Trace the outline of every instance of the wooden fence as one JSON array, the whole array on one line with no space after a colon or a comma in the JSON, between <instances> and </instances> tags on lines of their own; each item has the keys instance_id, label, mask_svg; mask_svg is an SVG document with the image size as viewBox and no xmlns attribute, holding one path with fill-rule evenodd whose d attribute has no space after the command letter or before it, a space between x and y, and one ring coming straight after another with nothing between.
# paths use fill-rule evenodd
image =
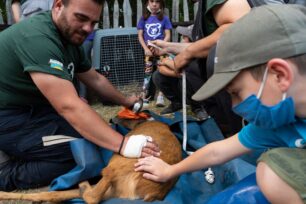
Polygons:
<instances>
[{"instance_id":1,"label":"wooden fence","mask_svg":"<svg viewBox=\"0 0 306 204\"><path fill-rule=\"evenodd\" d=\"M118 0L115 0L112 6L106 1L103 8L101 20L100 27L105 29L109 28L128 27L136 27L139 19L141 19L144 0L125 0L121 1L122 5L120 5ZM172 9L166 7L165 12L170 18L172 22L176 23L181 21L186 22L192 21L197 11L198 3L192 4L187 2L189 0L166 0L168 6L171 1ZM173 41L177 41L178 35L174 30L172 37ZM131 3L135 4L134 5L132 10Z\"/></svg>"},{"instance_id":2,"label":"wooden fence","mask_svg":"<svg viewBox=\"0 0 306 204\"><path fill-rule=\"evenodd\" d=\"M108 28L129 27L135 27L138 21L142 15L142 11L145 0L115 0L113 1L105 1L103 8L101 19L99 27L106 29ZM187 22L192 21L197 11L198 3L193 4L188 2L188 0L166 0L166 5L172 5L172 8L166 8L165 12L169 17L173 23L182 22ZM7 24L14 24L11 10L11 4L12 0L6 0L6 10ZM173 41L177 41L177 34L174 30L173 35ZM3 24L4 22L3 16L0 13L0 24Z\"/></svg>"},{"instance_id":3,"label":"wooden fence","mask_svg":"<svg viewBox=\"0 0 306 204\"><path fill-rule=\"evenodd\" d=\"M5 6L4 10L5 11L1 10L0 15L0 23L1 25L5 24L5 22L9 25L10 25L14 23L12 15L11 4L12 0L5 0Z\"/></svg>"}]
</instances>

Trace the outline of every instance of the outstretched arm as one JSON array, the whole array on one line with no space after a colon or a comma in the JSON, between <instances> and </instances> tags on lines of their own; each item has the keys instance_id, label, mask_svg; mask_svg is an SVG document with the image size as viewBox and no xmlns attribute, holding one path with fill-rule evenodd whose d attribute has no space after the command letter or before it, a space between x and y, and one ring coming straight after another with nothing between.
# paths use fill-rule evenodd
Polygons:
<instances>
[{"instance_id":1,"label":"outstretched arm","mask_svg":"<svg viewBox=\"0 0 306 204\"><path fill-rule=\"evenodd\" d=\"M99 94L100 97L105 98L114 103L118 105L121 105L127 107L131 107L139 98L135 96L127 97L126 97L113 86L108 79L101 74L100 74L94 69L90 69L89 71L82 73L77 74L77 77L88 87L92 89Z\"/></svg>"},{"instance_id":2,"label":"outstretched arm","mask_svg":"<svg viewBox=\"0 0 306 204\"><path fill-rule=\"evenodd\" d=\"M181 174L207 168L216 165L221 164L250 151L239 142L237 134L233 136L224 140L211 143L203 147L182 161L174 165L169 165L160 159L155 157L148 157L143 159L139 159L138 163L135 164L135 171L146 171L143 175L146 178L158 182L164 182L168 180Z\"/></svg>"},{"instance_id":3,"label":"outstretched arm","mask_svg":"<svg viewBox=\"0 0 306 204\"><path fill-rule=\"evenodd\" d=\"M246 0L229 0L224 3L213 8L212 12L215 20L218 26L218 28L213 33L206 37L200 40L193 43L179 54L176 57L174 61L175 65L175 68L179 71L187 65L192 59L196 58L200 58L207 57L209 50L218 40L222 34L230 25L249 12L251 8L250 7Z\"/></svg>"},{"instance_id":4,"label":"outstretched arm","mask_svg":"<svg viewBox=\"0 0 306 204\"><path fill-rule=\"evenodd\" d=\"M79 133L87 139L100 146L116 152L118 152L121 142L123 138L122 135L115 131L87 104L80 99L73 85L70 81L57 77L53 75L39 72L30 72L30 76L35 84L42 93L59 114L65 118ZM148 142L146 147L142 149L142 153L141 156L156 155L158 156L159 149L152 143ZM102 93L109 91L111 92L114 88L105 82L101 88L102 89L107 89ZM108 95L115 98L117 93L109 93ZM125 149L128 139L126 139L122 149ZM128 104L125 99L126 106Z\"/></svg>"},{"instance_id":5,"label":"outstretched arm","mask_svg":"<svg viewBox=\"0 0 306 204\"><path fill-rule=\"evenodd\" d=\"M162 49L162 50L157 49L152 47L150 48L154 55L160 56L165 54L168 53L177 54L181 52L187 48L192 43L187 43L167 42L163 40L156 40L151 42Z\"/></svg>"}]
</instances>

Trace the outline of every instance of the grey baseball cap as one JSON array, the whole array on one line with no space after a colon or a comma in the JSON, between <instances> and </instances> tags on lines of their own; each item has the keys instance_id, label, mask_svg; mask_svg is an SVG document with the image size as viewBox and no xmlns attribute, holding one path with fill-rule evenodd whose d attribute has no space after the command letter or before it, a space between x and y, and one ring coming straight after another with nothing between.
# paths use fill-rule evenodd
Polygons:
<instances>
[{"instance_id":1,"label":"grey baseball cap","mask_svg":"<svg viewBox=\"0 0 306 204\"><path fill-rule=\"evenodd\" d=\"M194 26L193 24L191 25L184 27L186 26L178 26L176 29L176 31L180 34L184 36L186 36L190 39L192 39L192 31Z\"/></svg>"},{"instance_id":2,"label":"grey baseball cap","mask_svg":"<svg viewBox=\"0 0 306 204\"><path fill-rule=\"evenodd\" d=\"M250 13L240 19L226 30L218 41L214 61L214 73L200 89L193 95L192 99L199 101L206 99L215 94L227 85L239 74L241 70L268 62L271 58L287 58L306 53L306 7L295 5L267 5L252 9Z\"/></svg>"}]
</instances>

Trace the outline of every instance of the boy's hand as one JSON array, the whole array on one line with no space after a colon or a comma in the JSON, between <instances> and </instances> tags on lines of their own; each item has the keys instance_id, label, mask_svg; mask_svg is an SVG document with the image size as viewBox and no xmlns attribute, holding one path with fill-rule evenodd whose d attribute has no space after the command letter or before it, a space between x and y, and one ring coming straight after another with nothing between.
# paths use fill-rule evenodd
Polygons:
<instances>
[{"instance_id":1,"label":"boy's hand","mask_svg":"<svg viewBox=\"0 0 306 204\"><path fill-rule=\"evenodd\" d=\"M156 157L151 156L149 157L143 158L138 160L138 162L134 165L135 167L135 171L143 171L147 172L143 174L143 177L150 180L157 182L165 182L172 178L173 176L172 170L172 166L166 163L162 160L160 158L156 158Z\"/></svg>"}]
</instances>

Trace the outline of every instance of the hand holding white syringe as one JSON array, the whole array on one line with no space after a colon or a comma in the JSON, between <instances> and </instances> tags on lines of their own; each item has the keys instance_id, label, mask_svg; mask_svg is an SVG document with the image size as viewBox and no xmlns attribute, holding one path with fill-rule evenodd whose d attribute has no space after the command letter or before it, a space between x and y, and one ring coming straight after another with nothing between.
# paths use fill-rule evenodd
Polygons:
<instances>
[{"instance_id":1,"label":"hand holding white syringe","mask_svg":"<svg viewBox=\"0 0 306 204\"><path fill-rule=\"evenodd\" d=\"M150 41L148 41L148 46L155 48L163 52L168 55L171 59L174 59L175 55L171 53L167 52L162 48L154 44Z\"/></svg>"}]
</instances>

